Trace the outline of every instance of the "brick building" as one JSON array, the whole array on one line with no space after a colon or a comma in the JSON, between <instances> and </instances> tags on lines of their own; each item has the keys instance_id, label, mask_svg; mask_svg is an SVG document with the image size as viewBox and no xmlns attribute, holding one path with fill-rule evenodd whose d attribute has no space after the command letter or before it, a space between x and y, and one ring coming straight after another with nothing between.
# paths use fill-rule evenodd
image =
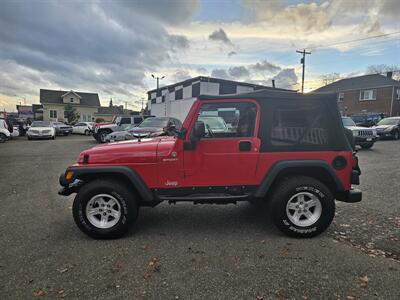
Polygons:
<instances>
[{"instance_id":1,"label":"brick building","mask_svg":"<svg viewBox=\"0 0 400 300\"><path fill-rule=\"evenodd\" d=\"M400 82L391 78L391 72L389 72L387 76L376 74L367 75L356 77L343 79L327 85L316 90L313 92L336 92L337 96L339 109L343 115L350 115L358 113L367 112L383 113L388 116L400 116Z\"/></svg>"}]
</instances>

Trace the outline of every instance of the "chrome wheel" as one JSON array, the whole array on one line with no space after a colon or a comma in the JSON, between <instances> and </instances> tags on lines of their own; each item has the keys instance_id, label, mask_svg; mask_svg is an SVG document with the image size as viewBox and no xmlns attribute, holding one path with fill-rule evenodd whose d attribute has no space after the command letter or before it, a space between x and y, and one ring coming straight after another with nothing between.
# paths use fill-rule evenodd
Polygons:
<instances>
[{"instance_id":1,"label":"chrome wheel","mask_svg":"<svg viewBox=\"0 0 400 300\"><path fill-rule=\"evenodd\" d=\"M307 227L312 225L318 221L322 213L322 206L320 201L318 197L312 193L306 192L300 192L291 197L288 202L286 206L286 213L290 221L295 225L301 227Z\"/></svg>"},{"instance_id":2,"label":"chrome wheel","mask_svg":"<svg viewBox=\"0 0 400 300\"><path fill-rule=\"evenodd\" d=\"M95 227L103 229L107 229L112 227L117 224L121 217L121 206L115 197L107 194L100 194L95 196L90 199L86 206L86 216L89 222Z\"/></svg>"}]
</instances>

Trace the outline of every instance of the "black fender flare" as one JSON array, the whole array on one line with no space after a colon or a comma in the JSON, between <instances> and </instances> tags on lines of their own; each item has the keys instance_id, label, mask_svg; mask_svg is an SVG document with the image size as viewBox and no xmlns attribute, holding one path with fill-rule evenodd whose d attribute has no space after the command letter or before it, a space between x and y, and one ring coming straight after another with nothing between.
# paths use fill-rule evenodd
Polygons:
<instances>
[{"instance_id":1,"label":"black fender flare","mask_svg":"<svg viewBox=\"0 0 400 300\"><path fill-rule=\"evenodd\" d=\"M78 179L78 180L82 180L85 176L90 175L102 174L107 175L121 175L125 177L135 188L141 198L143 205L147 204L151 206L155 202L155 198L153 194L150 190L146 185L140 176L133 170L125 166L83 166L81 167L77 166L73 166L66 169L64 176L60 176L60 184L64 187ZM73 172L73 177L68 182L65 178L65 175L71 171Z\"/></svg>"},{"instance_id":2,"label":"black fender flare","mask_svg":"<svg viewBox=\"0 0 400 300\"><path fill-rule=\"evenodd\" d=\"M268 191L273 183L280 173L286 169L298 168L321 168L328 172L334 184L337 191L344 191L344 188L340 180L336 174L332 166L329 165L326 161L320 160L289 160L287 161L281 161L274 164L270 169L265 176L263 180L255 192L253 197L260 198L265 197Z\"/></svg>"}]
</instances>

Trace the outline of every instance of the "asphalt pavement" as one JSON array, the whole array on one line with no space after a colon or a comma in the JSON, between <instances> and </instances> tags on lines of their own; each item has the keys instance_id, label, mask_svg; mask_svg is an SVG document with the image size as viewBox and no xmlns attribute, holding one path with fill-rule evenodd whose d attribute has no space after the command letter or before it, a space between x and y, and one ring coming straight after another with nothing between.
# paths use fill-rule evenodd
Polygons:
<instances>
[{"instance_id":1,"label":"asphalt pavement","mask_svg":"<svg viewBox=\"0 0 400 300\"><path fill-rule=\"evenodd\" d=\"M288 238L275 229L263 211L247 203L224 205L162 204L154 208L141 208L138 221L128 236L118 240L98 241L89 238L79 231L73 221L71 210L73 196L63 197L58 195L58 176L69 165L75 162L80 151L97 144L90 136L59 137L54 141L27 141L24 137L0 144L0 299L54 298L81 299L352 299L400 299L400 141L380 141L370 150L359 150L360 164L363 172L360 187L364 193L362 202L354 204L337 203L337 212L334 222L326 233L312 239L298 239Z\"/></svg>"}]
</instances>

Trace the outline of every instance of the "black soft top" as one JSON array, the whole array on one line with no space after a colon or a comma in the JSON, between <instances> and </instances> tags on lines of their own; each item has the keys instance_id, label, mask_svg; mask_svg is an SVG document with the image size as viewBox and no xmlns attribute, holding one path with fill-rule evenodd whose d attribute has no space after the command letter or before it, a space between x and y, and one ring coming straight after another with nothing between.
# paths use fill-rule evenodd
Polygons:
<instances>
[{"instance_id":1,"label":"black soft top","mask_svg":"<svg viewBox=\"0 0 400 300\"><path fill-rule=\"evenodd\" d=\"M239 94L215 95L199 95L198 100L249 99L254 99L259 103L261 110L261 114L259 136L261 140L261 151L265 152L284 151L341 151L351 149L345 135L341 117L338 109L336 93L317 93L301 94L294 91L265 89L252 92ZM294 131L301 132L298 140L288 140L289 138L294 139ZM291 125L291 123L297 123L301 122L303 125ZM305 120L300 120L303 115Z\"/></svg>"},{"instance_id":2,"label":"black soft top","mask_svg":"<svg viewBox=\"0 0 400 300\"><path fill-rule=\"evenodd\" d=\"M273 101L278 98L281 101L297 101L297 104L300 105L307 102L314 101L333 101L336 105L336 93L319 93L301 94L295 91L291 91L279 89L274 90L270 89L263 89L252 92L237 94L215 95L211 95L203 94L198 97L199 100L205 100L238 99L253 99L260 102L263 101Z\"/></svg>"}]
</instances>

